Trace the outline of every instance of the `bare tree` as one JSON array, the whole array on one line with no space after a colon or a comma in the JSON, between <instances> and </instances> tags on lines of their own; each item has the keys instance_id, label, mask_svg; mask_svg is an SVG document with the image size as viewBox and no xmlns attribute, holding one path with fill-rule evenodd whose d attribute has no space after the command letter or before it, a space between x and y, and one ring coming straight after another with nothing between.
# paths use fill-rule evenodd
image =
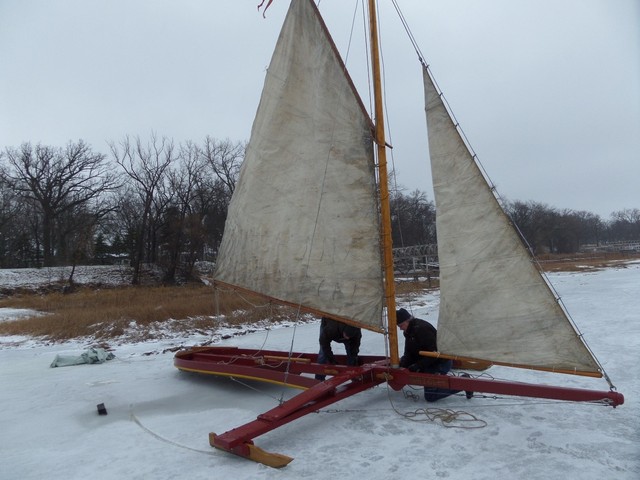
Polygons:
<instances>
[{"instance_id":1,"label":"bare tree","mask_svg":"<svg viewBox=\"0 0 640 480\"><path fill-rule=\"evenodd\" d=\"M601 216L585 211L575 211L571 213L575 218L577 224L579 243L578 249L585 244L594 244L598 245L602 241L605 230L605 224L600 217Z\"/></svg>"},{"instance_id":2,"label":"bare tree","mask_svg":"<svg viewBox=\"0 0 640 480\"><path fill-rule=\"evenodd\" d=\"M2 180L2 175L0 175L0 268L6 268L30 265L21 263L23 261L28 260L21 256L17 256L17 252L27 253L31 253L28 230L29 226L27 222L29 205L25 204L20 198L6 182Z\"/></svg>"},{"instance_id":3,"label":"bare tree","mask_svg":"<svg viewBox=\"0 0 640 480\"><path fill-rule=\"evenodd\" d=\"M625 209L611 213L612 219L610 225L611 236L618 241L640 241L640 209L636 208L631 209Z\"/></svg>"},{"instance_id":4,"label":"bare tree","mask_svg":"<svg viewBox=\"0 0 640 480\"><path fill-rule=\"evenodd\" d=\"M136 284L140 283L140 271L145 249L145 241L150 239L148 230L151 224L152 209L159 187L166 178L166 171L175 159L173 142L165 137L159 140L156 135L152 133L150 142L145 146L138 136L134 145L127 136L120 144L120 149L115 143L110 143L111 151L117 162L123 169L128 177L133 181L132 189L136 192L142 203L141 222L135 240L135 248L132 263L134 270L131 283Z\"/></svg>"},{"instance_id":5,"label":"bare tree","mask_svg":"<svg viewBox=\"0 0 640 480\"><path fill-rule=\"evenodd\" d=\"M196 197L203 183L203 178L206 174L204 160L199 153L197 146L190 141L180 146L179 157L179 165L169 172L169 189L172 194L171 205L166 212L163 239L166 251L166 263L165 282L175 282L177 269L182 255L187 254L185 274L190 276L197 251L201 249L202 239L202 216L195 210L196 204Z\"/></svg>"},{"instance_id":6,"label":"bare tree","mask_svg":"<svg viewBox=\"0 0 640 480\"><path fill-rule=\"evenodd\" d=\"M137 194L132 189L130 184L126 184L121 190L118 195L118 204L112 227L113 235L113 241L118 249L118 253L125 253L131 261L135 258L138 233L142 231L141 226L141 213L143 209L142 204Z\"/></svg>"},{"instance_id":7,"label":"bare tree","mask_svg":"<svg viewBox=\"0 0 640 480\"><path fill-rule=\"evenodd\" d=\"M554 232L557 228L559 214L556 210L542 203L530 201L529 202L515 201L507 204L507 212L511 220L519 230L528 245L536 255L544 253L554 252L556 249L554 238Z\"/></svg>"},{"instance_id":8,"label":"bare tree","mask_svg":"<svg viewBox=\"0 0 640 480\"><path fill-rule=\"evenodd\" d=\"M229 199L234 190L240 167L244 158L245 151L247 146L246 142L239 142L233 143L228 139L221 141L217 141L209 136L207 136L203 147L200 152L203 157L214 173L218 178L226 187L229 193Z\"/></svg>"},{"instance_id":9,"label":"bare tree","mask_svg":"<svg viewBox=\"0 0 640 480\"><path fill-rule=\"evenodd\" d=\"M416 190L409 195L404 195L398 191L393 197L391 201L393 246L398 247L431 244L436 244L435 219L435 206L433 201L428 200L426 193Z\"/></svg>"},{"instance_id":10,"label":"bare tree","mask_svg":"<svg viewBox=\"0 0 640 480\"><path fill-rule=\"evenodd\" d=\"M4 179L18 195L37 206L41 215L42 245L44 266L51 266L54 260L56 240L59 233L57 229L59 217L78 208L86 209L97 205L100 196L117 187L117 177L109 167L103 154L93 152L90 146L80 140L76 143L71 142L63 149L38 144L35 148L29 143L25 143L18 149L7 148L5 152L10 168L3 172Z\"/></svg>"}]
</instances>

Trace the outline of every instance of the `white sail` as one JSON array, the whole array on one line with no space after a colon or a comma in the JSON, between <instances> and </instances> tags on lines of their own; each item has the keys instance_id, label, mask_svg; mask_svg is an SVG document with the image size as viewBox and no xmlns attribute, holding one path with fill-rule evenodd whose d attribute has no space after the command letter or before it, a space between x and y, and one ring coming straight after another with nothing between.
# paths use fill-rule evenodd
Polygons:
<instances>
[{"instance_id":1,"label":"white sail","mask_svg":"<svg viewBox=\"0 0 640 480\"><path fill-rule=\"evenodd\" d=\"M305 308L345 319L371 330L382 330L383 285L380 246L380 231L371 123L312 1L293 1L278 40L267 74L247 151L229 209L215 275L218 280Z\"/></svg>"},{"instance_id":2,"label":"white sail","mask_svg":"<svg viewBox=\"0 0 640 480\"><path fill-rule=\"evenodd\" d=\"M424 77L427 125L436 207L436 218L441 294L438 327L438 348L443 353L555 369L598 372L598 365L578 335L544 279L538 271L512 224L502 209L456 128L425 67Z\"/></svg>"}]
</instances>

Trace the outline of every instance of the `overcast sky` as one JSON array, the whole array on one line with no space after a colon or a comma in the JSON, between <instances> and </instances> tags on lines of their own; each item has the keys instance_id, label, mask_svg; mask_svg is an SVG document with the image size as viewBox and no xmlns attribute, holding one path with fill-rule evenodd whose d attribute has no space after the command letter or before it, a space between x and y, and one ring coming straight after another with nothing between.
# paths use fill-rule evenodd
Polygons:
<instances>
[{"instance_id":1,"label":"overcast sky","mask_svg":"<svg viewBox=\"0 0 640 480\"><path fill-rule=\"evenodd\" d=\"M608 219L611 212L640 206L640 0L398 0L407 22L464 131L501 195L510 200L537 201L559 209L587 210ZM200 144L205 136L241 141L248 140L266 69L289 1L275 0L263 18L256 8L260 0L0 0L0 147L16 147L26 141L60 147L82 138L99 152L109 153L107 141L120 141L126 135L147 139L152 131L180 142L190 139ZM381 29L390 135L398 181L408 191L420 189L433 199L429 171L421 73L417 58L389 0L381 0ZM319 6L343 56L348 44L357 0L323 0ZM360 6L356 13L354 38L347 62L367 106L370 98L364 74L360 74L362 15Z\"/></svg>"}]
</instances>

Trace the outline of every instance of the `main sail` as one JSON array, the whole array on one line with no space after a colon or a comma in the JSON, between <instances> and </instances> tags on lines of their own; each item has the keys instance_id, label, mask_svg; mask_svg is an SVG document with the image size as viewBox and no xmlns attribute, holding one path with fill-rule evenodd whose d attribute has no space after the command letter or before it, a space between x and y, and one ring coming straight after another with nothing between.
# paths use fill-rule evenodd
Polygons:
<instances>
[{"instance_id":1,"label":"main sail","mask_svg":"<svg viewBox=\"0 0 640 480\"><path fill-rule=\"evenodd\" d=\"M453 122L425 67L424 82L429 145L436 206L436 221L441 291L438 327L438 347L442 353L472 357L539 368L598 373L598 364L584 344L545 280L541 275L511 222L501 207Z\"/></svg>"},{"instance_id":2,"label":"main sail","mask_svg":"<svg viewBox=\"0 0 640 480\"><path fill-rule=\"evenodd\" d=\"M383 283L380 244L380 227L371 122L313 2L297 0L291 3L269 67L242 168L230 205L215 273L216 279L307 310L336 317L371 330L382 331Z\"/></svg>"}]
</instances>

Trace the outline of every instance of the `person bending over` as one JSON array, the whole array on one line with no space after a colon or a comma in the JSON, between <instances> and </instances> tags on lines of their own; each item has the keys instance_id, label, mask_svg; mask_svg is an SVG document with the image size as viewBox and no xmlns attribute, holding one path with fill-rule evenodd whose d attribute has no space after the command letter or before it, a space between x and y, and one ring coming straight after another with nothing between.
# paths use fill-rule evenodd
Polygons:
<instances>
[{"instance_id":1,"label":"person bending over","mask_svg":"<svg viewBox=\"0 0 640 480\"><path fill-rule=\"evenodd\" d=\"M324 364L335 364L335 358L331 346L331 341L344 344L347 357L347 365L358 365L358 355L362 336L361 329L324 316L321 320L319 340L320 346L317 363ZM327 376L316 374L315 379L324 381Z\"/></svg>"}]
</instances>

